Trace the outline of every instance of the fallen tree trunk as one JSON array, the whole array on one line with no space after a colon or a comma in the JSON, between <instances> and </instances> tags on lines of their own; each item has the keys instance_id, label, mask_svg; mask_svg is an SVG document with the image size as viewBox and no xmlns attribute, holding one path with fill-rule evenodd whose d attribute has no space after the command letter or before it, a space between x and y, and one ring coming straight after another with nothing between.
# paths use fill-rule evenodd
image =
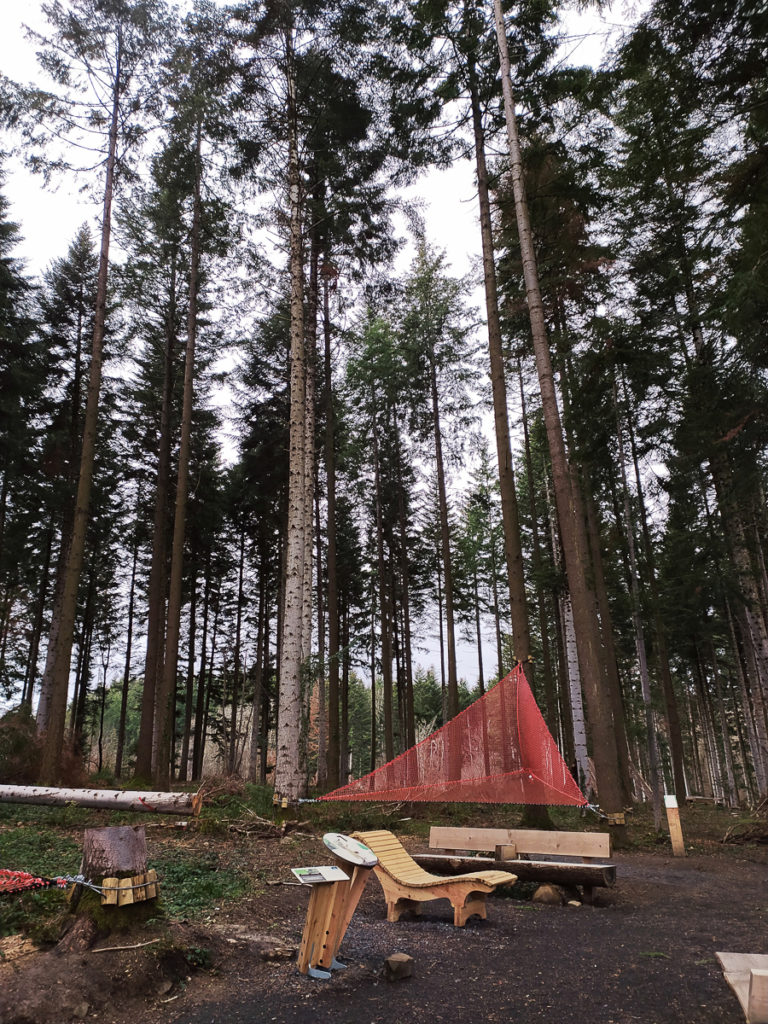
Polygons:
<instances>
[{"instance_id":1,"label":"fallen tree trunk","mask_svg":"<svg viewBox=\"0 0 768 1024\"><path fill-rule=\"evenodd\" d=\"M616 868L614 864L515 859L497 860L491 857L442 855L423 853L412 856L423 869L438 874L455 874L489 869L508 871L516 875L519 881L549 882L564 885L581 885L589 889L596 887L613 887L616 879Z\"/></svg>"},{"instance_id":2,"label":"fallen tree trunk","mask_svg":"<svg viewBox=\"0 0 768 1024\"><path fill-rule=\"evenodd\" d=\"M162 814L199 815L202 804L202 792L192 793L147 792L114 790L53 788L49 787L0 785L0 802L61 806L70 803L83 807L153 812Z\"/></svg>"}]
</instances>

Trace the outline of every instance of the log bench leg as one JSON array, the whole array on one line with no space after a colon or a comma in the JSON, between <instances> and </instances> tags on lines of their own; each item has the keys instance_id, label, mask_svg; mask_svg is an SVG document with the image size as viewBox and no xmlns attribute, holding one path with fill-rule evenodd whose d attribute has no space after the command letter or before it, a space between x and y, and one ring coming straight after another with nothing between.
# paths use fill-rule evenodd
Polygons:
<instances>
[{"instance_id":1,"label":"log bench leg","mask_svg":"<svg viewBox=\"0 0 768 1024\"><path fill-rule=\"evenodd\" d=\"M420 902L409 898L402 897L395 900L387 900L387 919L390 923L399 921L401 914L409 910L419 917L422 908Z\"/></svg>"},{"instance_id":2,"label":"log bench leg","mask_svg":"<svg viewBox=\"0 0 768 1024\"><path fill-rule=\"evenodd\" d=\"M487 918L486 903L486 893L474 891L467 893L462 904L457 901L453 903L454 913L454 926L459 927L463 927L471 915L478 914L482 920Z\"/></svg>"}]
</instances>

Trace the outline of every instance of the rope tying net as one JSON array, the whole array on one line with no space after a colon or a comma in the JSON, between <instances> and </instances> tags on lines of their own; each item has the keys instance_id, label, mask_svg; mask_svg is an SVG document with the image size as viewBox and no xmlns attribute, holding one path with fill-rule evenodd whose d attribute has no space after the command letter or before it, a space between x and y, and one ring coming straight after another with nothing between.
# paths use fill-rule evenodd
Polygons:
<instances>
[{"instance_id":1,"label":"rope tying net","mask_svg":"<svg viewBox=\"0 0 768 1024\"><path fill-rule=\"evenodd\" d=\"M65 888L74 880L67 877L45 878L36 876L27 872L4 869L0 869L0 894L12 894L40 889L55 888Z\"/></svg>"},{"instance_id":2,"label":"rope tying net","mask_svg":"<svg viewBox=\"0 0 768 1024\"><path fill-rule=\"evenodd\" d=\"M320 798L324 800L370 801L479 802L586 806L587 802L570 773L539 711L522 667L519 663L504 679L460 714L419 743L380 768Z\"/></svg>"}]
</instances>

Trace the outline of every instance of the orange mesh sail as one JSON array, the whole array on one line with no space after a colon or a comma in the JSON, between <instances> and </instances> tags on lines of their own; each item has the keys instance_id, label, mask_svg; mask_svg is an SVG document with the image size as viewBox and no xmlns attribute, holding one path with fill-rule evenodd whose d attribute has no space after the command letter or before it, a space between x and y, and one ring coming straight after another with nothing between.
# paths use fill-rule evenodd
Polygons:
<instances>
[{"instance_id":1,"label":"orange mesh sail","mask_svg":"<svg viewBox=\"0 0 768 1024\"><path fill-rule=\"evenodd\" d=\"M582 806L587 803L567 767L542 717L521 667L517 667L489 692L424 740L373 772L323 796L320 800L431 801L574 805Z\"/></svg>"}]
</instances>

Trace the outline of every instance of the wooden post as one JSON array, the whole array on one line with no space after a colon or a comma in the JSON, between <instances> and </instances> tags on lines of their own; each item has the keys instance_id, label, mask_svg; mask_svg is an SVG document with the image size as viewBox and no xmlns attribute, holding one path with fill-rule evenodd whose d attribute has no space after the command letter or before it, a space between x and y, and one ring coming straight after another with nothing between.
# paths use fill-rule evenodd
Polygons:
<instances>
[{"instance_id":1,"label":"wooden post","mask_svg":"<svg viewBox=\"0 0 768 1024\"><path fill-rule=\"evenodd\" d=\"M342 883L326 882L312 885L310 900L297 963L299 973L306 974L319 962L326 937L328 933L336 889Z\"/></svg>"},{"instance_id":2,"label":"wooden post","mask_svg":"<svg viewBox=\"0 0 768 1024\"><path fill-rule=\"evenodd\" d=\"M677 857L685 857L686 853L676 796L672 795L666 794L664 799L670 835L672 845L673 855Z\"/></svg>"},{"instance_id":3,"label":"wooden post","mask_svg":"<svg viewBox=\"0 0 768 1024\"><path fill-rule=\"evenodd\" d=\"M318 963L322 968L331 969L347 929L355 911L372 869L365 866L358 865L353 868L351 881L335 883L336 890L330 919L328 936ZM336 863L343 870L349 870L349 864L337 857Z\"/></svg>"}]
</instances>

